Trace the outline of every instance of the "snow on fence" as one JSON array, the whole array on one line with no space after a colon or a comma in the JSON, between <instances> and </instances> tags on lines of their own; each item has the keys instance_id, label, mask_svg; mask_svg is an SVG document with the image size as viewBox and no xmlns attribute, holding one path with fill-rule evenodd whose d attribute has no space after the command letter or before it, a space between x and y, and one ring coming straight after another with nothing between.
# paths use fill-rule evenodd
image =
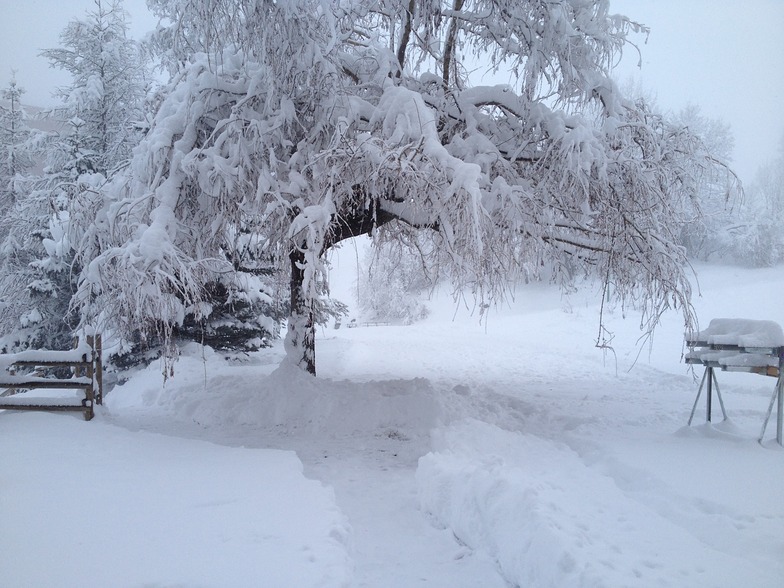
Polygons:
<instances>
[{"instance_id":1,"label":"snow on fence","mask_svg":"<svg viewBox=\"0 0 784 588\"><path fill-rule=\"evenodd\" d=\"M6 389L0 396L0 409L9 410L65 411L82 411L86 421L94 417L94 404L102 404L103 390L102 379L103 371L101 358L102 348L101 334L87 336L82 344L76 339L74 349L65 351L39 350L29 350L14 354L0 355L0 389ZM50 396L31 396L29 390L41 390L74 391L80 392L76 397ZM46 372L58 368L66 368L72 371L71 377L66 378L42 376ZM32 370L22 374L16 372L20 370ZM26 390L29 392L22 394L18 393Z\"/></svg>"},{"instance_id":2,"label":"snow on fence","mask_svg":"<svg viewBox=\"0 0 784 588\"><path fill-rule=\"evenodd\" d=\"M779 324L765 320L731 319L712 319L707 329L694 333L687 333L685 337L687 346L690 350L685 357L686 363L705 366L705 371L687 424L691 424L703 388L707 384L706 423L712 420L712 399L714 386L725 420L727 416L715 373L716 368L726 371L753 373L778 378L762 428L759 441L762 441L774 407L777 400L777 442L784 446L784 376L784 332Z\"/></svg>"},{"instance_id":3,"label":"snow on fence","mask_svg":"<svg viewBox=\"0 0 784 588\"><path fill-rule=\"evenodd\" d=\"M382 320L372 320L359 322L358 323L356 319L352 319L348 324L348 328L355 328L359 326L369 327L374 326L374 327L381 326L390 326L390 321ZM334 328L339 328L340 323L336 323L336 327Z\"/></svg>"}]
</instances>

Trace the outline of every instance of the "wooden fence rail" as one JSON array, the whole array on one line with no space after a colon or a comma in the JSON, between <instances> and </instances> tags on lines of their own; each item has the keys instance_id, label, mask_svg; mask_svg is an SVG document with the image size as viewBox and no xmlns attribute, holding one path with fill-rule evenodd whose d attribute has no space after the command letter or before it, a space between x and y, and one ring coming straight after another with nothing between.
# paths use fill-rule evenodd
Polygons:
<instances>
[{"instance_id":1,"label":"wooden fence rail","mask_svg":"<svg viewBox=\"0 0 784 588\"><path fill-rule=\"evenodd\" d=\"M0 409L8 410L57 411L82 411L86 421L94 417L94 404L102 405L103 393L102 339L100 334L86 336L84 343L76 342L74 349L66 351L36 350L29 350L14 354L0 355L0 389L6 389L0 396ZM51 397L33 397L29 391L41 389L81 391L81 395L73 398ZM44 373L57 368L70 368L71 376L66 378L52 377L44 377ZM18 393L25 390L29 392L22 394ZM19 374L20 370L27 373Z\"/></svg>"}]
</instances>

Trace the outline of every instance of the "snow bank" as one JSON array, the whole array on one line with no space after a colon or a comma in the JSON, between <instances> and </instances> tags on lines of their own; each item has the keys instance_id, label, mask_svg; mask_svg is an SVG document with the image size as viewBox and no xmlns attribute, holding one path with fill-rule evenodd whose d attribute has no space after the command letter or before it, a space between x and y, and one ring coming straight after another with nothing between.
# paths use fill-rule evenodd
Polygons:
<instances>
[{"instance_id":1,"label":"snow bank","mask_svg":"<svg viewBox=\"0 0 784 588\"><path fill-rule=\"evenodd\" d=\"M438 423L439 407L430 383L424 378L369 382L335 381L315 378L286 362L267 374L259 365L239 366L226 364L209 349L191 344L175 365L176 375L164 385L159 371L153 366L138 374L124 385L116 387L105 399L109 411L120 411L144 405L165 413L175 420L191 421L203 426L232 428L238 426L275 430L276 433L310 435L325 434L334 437L393 430L405 431L409 435L426 435Z\"/></svg>"},{"instance_id":2,"label":"snow bank","mask_svg":"<svg viewBox=\"0 0 784 588\"><path fill-rule=\"evenodd\" d=\"M506 580L514 585L544 587L576 586L616 588L626 586L776 586L770 572L729 553L718 553L685 529L642 505L616 485L614 479L588 467L572 449L543 438L502 430L489 424L468 420L435 433L435 451L420 459L417 477L421 506L471 548L485 550L496 559Z\"/></svg>"},{"instance_id":3,"label":"snow bank","mask_svg":"<svg viewBox=\"0 0 784 588\"><path fill-rule=\"evenodd\" d=\"M309 587L317 588L346 586L350 583L352 566L348 553L349 529L330 489L302 475L302 464L293 452L223 447L203 442L124 430L96 419L87 425L80 419L47 414L3 413L0 443L4 473L0 475L0 527L5 541L0 553L1 585L69 588L163 586L216 587L222 586Z\"/></svg>"}]
</instances>

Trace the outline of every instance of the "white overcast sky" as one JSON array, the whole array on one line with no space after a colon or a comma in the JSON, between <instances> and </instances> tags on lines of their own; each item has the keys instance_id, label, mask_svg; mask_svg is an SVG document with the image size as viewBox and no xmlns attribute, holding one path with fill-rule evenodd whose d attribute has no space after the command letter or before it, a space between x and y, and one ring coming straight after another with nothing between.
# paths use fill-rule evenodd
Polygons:
<instances>
[{"instance_id":1,"label":"white overcast sky","mask_svg":"<svg viewBox=\"0 0 784 588\"><path fill-rule=\"evenodd\" d=\"M661 109L676 111L690 103L698 104L706 116L721 119L730 124L735 138L734 165L744 182L750 182L759 164L771 160L777 152L784 136L784 0L611 0L612 11L624 14L650 27L648 42L641 36L632 37L642 50L642 66L637 68L638 56L631 46L615 75L622 85L634 75L644 90L654 96ZM12 68L17 70L17 82L27 90L26 99L29 104L45 106L54 104L51 94L55 86L66 84L69 80L63 73L48 67L47 61L38 56L41 50L58 46L60 32L70 18L83 17L93 0L0 0L0 87L6 86ZM147 12L144 0L125 0L125 7L132 14L131 33L136 39L155 25L155 19Z\"/></svg>"}]
</instances>

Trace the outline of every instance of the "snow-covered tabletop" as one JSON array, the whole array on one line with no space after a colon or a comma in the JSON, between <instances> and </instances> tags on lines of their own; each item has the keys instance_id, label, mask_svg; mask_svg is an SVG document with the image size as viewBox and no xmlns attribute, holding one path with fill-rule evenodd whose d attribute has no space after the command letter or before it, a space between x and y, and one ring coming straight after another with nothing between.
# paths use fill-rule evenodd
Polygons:
<instances>
[{"instance_id":1,"label":"snow-covered tabletop","mask_svg":"<svg viewBox=\"0 0 784 588\"><path fill-rule=\"evenodd\" d=\"M712 346L716 348L727 346L736 346L740 348L755 349L768 349L784 347L784 332L778 323L768 320L758 320L731 318L712 319L707 329L694 333L687 333L686 338L689 346Z\"/></svg>"},{"instance_id":2,"label":"snow-covered tabletop","mask_svg":"<svg viewBox=\"0 0 784 588\"><path fill-rule=\"evenodd\" d=\"M784 349L784 331L775 321L742 319L713 319L707 328L697 333L686 333L687 344L691 349L685 357L687 363L704 365L732 371L746 371L778 376L778 369Z\"/></svg>"}]
</instances>

